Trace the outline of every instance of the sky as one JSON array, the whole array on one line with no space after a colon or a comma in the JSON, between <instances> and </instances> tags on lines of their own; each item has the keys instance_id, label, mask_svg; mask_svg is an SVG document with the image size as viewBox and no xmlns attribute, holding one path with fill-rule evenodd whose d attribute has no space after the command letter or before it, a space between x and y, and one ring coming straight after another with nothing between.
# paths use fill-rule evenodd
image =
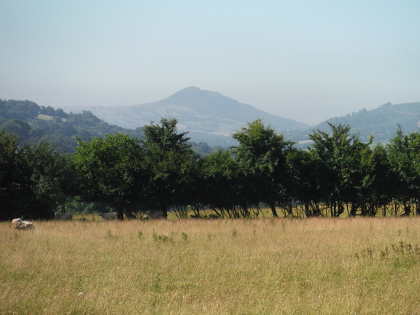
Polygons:
<instances>
[{"instance_id":1,"label":"sky","mask_svg":"<svg viewBox=\"0 0 420 315\"><path fill-rule=\"evenodd\" d=\"M214 0L210 1L114 0L0 0L0 99L27 99L55 107L84 106L118 106L140 104L162 99L185 87L194 86L218 92L271 113L313 124L331 117L349 113L365 108L373 108L388 102L396 103L420 101L420 0L390 0L280 1Z\"/></svg>"}]
</instances>

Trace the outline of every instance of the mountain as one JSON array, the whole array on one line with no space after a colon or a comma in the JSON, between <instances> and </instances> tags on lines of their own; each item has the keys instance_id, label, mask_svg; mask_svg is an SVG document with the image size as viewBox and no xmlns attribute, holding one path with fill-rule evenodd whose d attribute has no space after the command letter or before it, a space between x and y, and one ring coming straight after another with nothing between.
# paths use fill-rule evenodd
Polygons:
<instances>
[{"instance_id":1,"label":"mountain","mask_svg":"<svg viewBox=\"0 0 420 315\"><path fill-rule=\"evenodd\" d=\"M420 102L415 103L411 103L395 104L387 103L372 110L363 109L354 113L339 117L335 117L323 122L312 128L302 131L297 131L285 134L294 141L300 141L304 142L309 139L308 136L313 130L318 130L329 131L328 123L339 124L347 124L351 126L353 133L359 135L362 140L366 140L372 135L375 142L386 142L393 138L398 128L401 127L403 131L407 133L416 132L420 132Z\"/></svg>"},{"instance_id":2,"label":"mountain","mask_svg":"<svg viewBox=\"0 0 420 315\"><path fill-rule=\"evenodd\" d=\"M332 118L314 127L310 128L300 123L266 113L246 104L241 103L215 92L207 91L196 88L186 88L163 100L138 106L117 107L113 108L96 107L95 112L103 119L126 127L121 127L107 123L87 110L80 113L67 113L62 110L39 105L30 101L8 100L0 100L0 129L16 134L24 144L34 144L43 141L52 143L60 152L73 152L77 142L76 138L86 140L114 133L124 133L136 137L143 137L143 128L127 129L148 124L152 121L158 122L161 117L174 117L179 119L179 129L189 131L189 136L193 139L192 145L196 152L203 154L210 153L213 149L207 143L216 146L229 146L234 144L231 133L245 126L249 122L259 118L277 130L282 132L287 139L304 144L308 142L308 135L314 130L329 131L328 123L341 124L349 124L352 128L352 132L359 135L363 141L374 135L375 142L387 142L394 136L399 125L406 132L420 132L420 103L386 104L372 110L365 109L345 116Z\"/></svg>"},{"instance_id":3,"label":"mountain","mask_svg":"<svg viewBox=\"0 0 420 315\"><path fill-rule=\"evenodd\" d=\"M132 136L140 137L144 134L141 129L133 130L129 130L116 126L111 125L101 120L90 112L86 111L77 114L64 112L62 109L55 109L51 107L41 106L31 101L5 100L0 100L0 129L15 134L23 144L35 144L41 142L48 142L55 146L59 152L73 152L77 142L76 138L83 140L89 140L95 137L101 137L107 134L120 133L130 134Z\"/></svg>"},{"instance_id":4,"label":"mountain","mask_svg":"<svg viewBox=\"0 0 420 315\"><path fill-rule=\"evenodd\" d=\"M247 123L257 119L261 119L273 128L279 131L290 131L290 130L307 128L308 126L302 123L270 114L260 110L250 105L242 103L216 92L205 90L195 87L189 87L179 91L172 95L162 100L155 102L132 106L104 107L95 107L89 108L95 115L107 122L127 128L136 128L148 124L152 121L157 122L163 117L169 118L176 118L179 122L178 126L180 130L189 131L189 136L195 141L203 141L213 145L229 145L233 144L232 133L247 125Z\"/></svg>"}]
</instances>

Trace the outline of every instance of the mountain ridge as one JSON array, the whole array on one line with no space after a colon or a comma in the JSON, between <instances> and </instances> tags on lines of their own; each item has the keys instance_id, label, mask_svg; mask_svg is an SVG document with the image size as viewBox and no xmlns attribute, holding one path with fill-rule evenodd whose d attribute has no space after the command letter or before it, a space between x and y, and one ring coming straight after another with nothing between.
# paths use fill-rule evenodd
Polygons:
<instances>
[{"instance_id":1,"label":"mountain ridge","mask_svg":"<svg viewBox=\"0 0 420 315\"><path fill-rule=\"evenodd\" d=\"M178 119L180 130L188 131L191 138L195 141L202 141L214 145L230 145L235 144L231 136L234 132L245 126L249 122L258 119L262 120L273 128L280 132L309 128L306 124L262 111L249 104L243 103L217 92L194 87L188 87L178 91L167 97L157 101L136 105L113 107L93 107L88 109L104 121L127 128L136 128L148 124L152 121L158 121L163 117L169 117Z\"/></svg>"},{"instance_id":2,"label":"mountain ridge","mask_svg":"<svg viewBox=\"0 0 420 315\"><path fill-rule=\"evenodd\" d=\"M359 135L363 141L367 141L372 135L375 142L388 142L395 134L399 127L406 133L420 131L420 102L414 102L395 104L389 102L370 110L364 109L345 115L331 118L313 127L303 130L287 134L293 141L302 142L309 140L309 134L314 130L329 131L328 123L339 124L348 124L352 129L352 133Z\"/></svg>"},{"instance_id":3,"label":"mountain ridge","mask_svg":"<svg viewBox=\"0 0 420 315\"><path fill-rule=\"evenodd\" d=\"M88 111L89 107L79 108L84 110L80 114L66 113L59 109L55 109L49 106L38 106L35 102L28 101L0 100L0 128L31 136L31 140L41 141L47 138L60 146L66 145L66 151L74 147L75 141L74 136L84 139L111 133L122 132L137 136L142 134L141 128L133 128L133 126L140 126L160 121L161 117L178 119L178 130L187 132L192 141L213 146L228 147L236 144L232 137L232 133L239 130L255 119L262 118L263 122L284 134L286 138L297 143L306 144L310 143L308 135L315 130L330 131L328 123L349 125L352 129L352 133L359 135L362 140L367 141L372 135L375 142L388 142L400 126L404 132L420 132L420 102L414 102L397 104L387 103L370 110L364 109L345 115L331 118L312 127L301 128L303 124L298 124L299 129L287 129L282 122L290 122L290 120L263 112L250 105L241 102L217 92L205 90L195 87L187 87L159 101L123 107L108 108L93 107L93 114ZM123 128L124 124L133 124L129 127ZM104 119L107 115L112 117ZM112 120L111 124L105 122ZM71 107L66 109L72 111Z\"/></svg>"}]
</instances>

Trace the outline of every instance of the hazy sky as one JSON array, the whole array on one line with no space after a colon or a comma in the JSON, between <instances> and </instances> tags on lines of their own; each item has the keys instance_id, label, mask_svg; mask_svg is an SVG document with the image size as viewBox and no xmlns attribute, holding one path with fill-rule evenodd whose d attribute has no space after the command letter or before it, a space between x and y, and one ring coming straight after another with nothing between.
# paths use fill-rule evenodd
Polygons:
<instances>
[{"instance_id":1,"label":"hazy sky","mask_svg":"<svg viewBox=\"0 0 420 315\"><path fill-rule=\"evenodd\" d=\"M31 99L43 105L61 106L78 105L132 105L161 99L184 87L195 86L219 92L272 113L310 123L363 108L371 108L389 101L394 103L420 101L420 0L302 1L218 1L100 0L0 0L0 98Z\"/></svg>"}]
</instances>

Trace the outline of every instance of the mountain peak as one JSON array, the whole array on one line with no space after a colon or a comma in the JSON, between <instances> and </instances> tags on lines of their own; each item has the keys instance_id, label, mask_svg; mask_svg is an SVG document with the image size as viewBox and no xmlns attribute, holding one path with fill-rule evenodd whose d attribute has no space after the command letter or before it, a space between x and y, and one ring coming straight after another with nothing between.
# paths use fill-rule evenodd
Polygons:
<instances>
[{"instance_id":1,"label":"mountain peak","mask_svg":"<svg viewBox=\"0 0 420 315\"><path fill-rule=\"evenodd\" d=\"M181 97L188 97L196 95L199 95L203 90L202 91L199 87L191 86L182 89L176 92L167 98L169 99Z\"/></svg>"},{"instance_id":2,"label":"mountain peak","mask_svg":"<svg viewBox=\"0 0 420 315\"><path fill-rule=\"evenodd\" d=\"M191 86L180 90L176 92L164 100L173 104L190 104L192 103L196 105L207 105L214 104L212 105L231 103L237 103L237 101L231 98L225 96L220 93L212 91L199 88L200 87Z\"/></svg>"},{"instance_id":3,"label":"mountain peak","mask_svg":"<svg viewBox=\"0 0 420 315\"><path fill-rule=\"evenodd\" d=\"M184 92L196 92L201 91L201 88L199 87L194 86L191 86L184 88L177 92L177 93Z\"/></svg>"},{"instance_id":4,"label":"mountain peak","mask_svg":"<svg viewBox=\"0 0 420 315\"><path fill-rule=\"evenodd\" d=\"M188 130L192 139L199 142L207 142L213 145L231 145L235 142L229 137L232 133L247 125L247 123L257 119L261 119L267 124L279 131L298 129L307 127L306 125L292 120L270 114L260 110L248 104L239 102L218 92L204 89L194 86L190 86L180 90L168 97L155 102L134 106L124 108L120 107L113 109L98 109L94 111L99 117L118 125L134 128L148 124L152 121L158 121L163 117L172 117L177 119L181 130Z\"/></svg>"}]
</instances>

